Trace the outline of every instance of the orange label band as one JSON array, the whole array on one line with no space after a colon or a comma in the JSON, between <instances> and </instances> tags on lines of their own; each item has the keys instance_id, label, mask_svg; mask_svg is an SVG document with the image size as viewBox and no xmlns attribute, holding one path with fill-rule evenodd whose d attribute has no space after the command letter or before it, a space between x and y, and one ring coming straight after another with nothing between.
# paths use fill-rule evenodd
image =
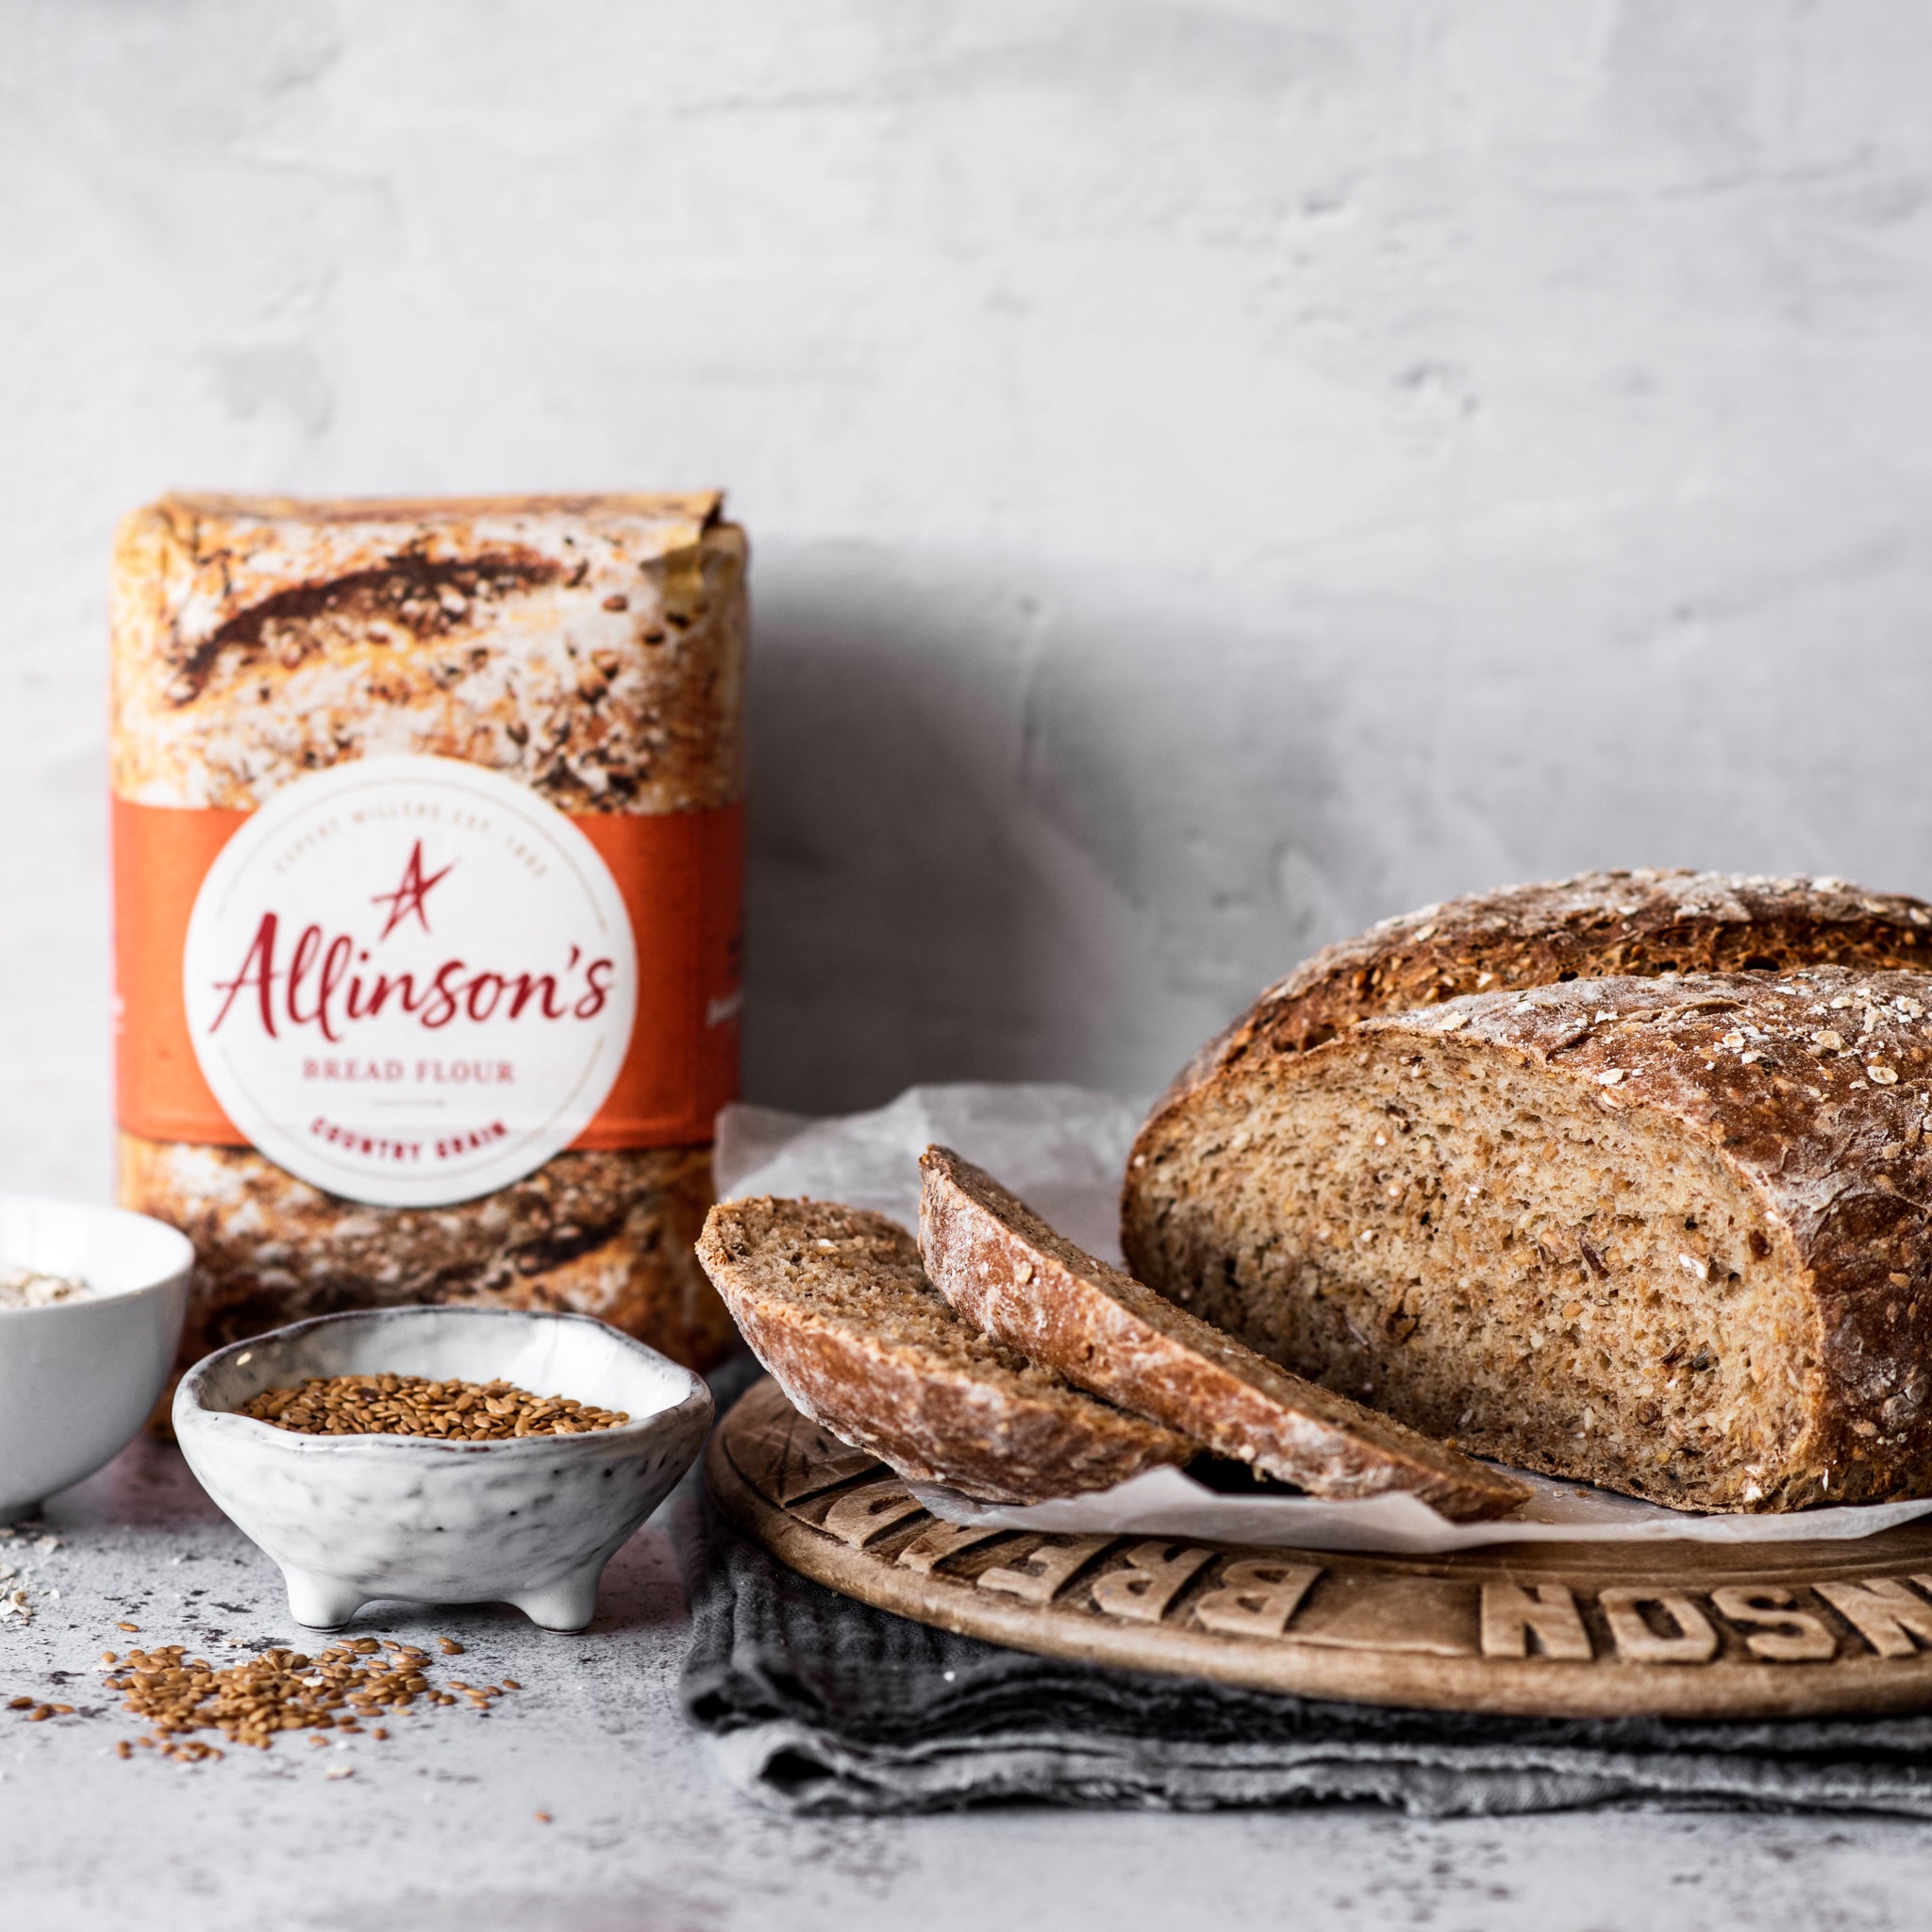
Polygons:
<instances>
[{"instance_id":1,"label":"orange label band","mask_svg":"<svg viewBox=\"0 0 1932 1932\"><path fill-rule=\"evenodd\" d=\"M624 902L636 943L637 1005L627 1051L603 1106L570 1146L596 1150L641 1149L709 1141L717 1110L736 1096L738 1073L738 1004L743 860L742 806L707 811L656 815L584 814L570 820L601 857ZM117 1114L123 1129L150 1140L250 1146L214 1098L192 1043L183 982L184 950L196 898L214 862L250 813L140 805L116 797L112 802L115 929Z\"/></svg>"}]
</instances>

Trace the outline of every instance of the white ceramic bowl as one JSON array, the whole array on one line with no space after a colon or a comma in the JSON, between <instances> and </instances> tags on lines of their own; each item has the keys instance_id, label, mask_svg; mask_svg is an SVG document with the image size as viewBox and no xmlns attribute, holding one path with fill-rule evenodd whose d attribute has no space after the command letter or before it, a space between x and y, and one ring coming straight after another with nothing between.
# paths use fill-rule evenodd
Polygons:
<instances>
[{"instance_id":1,"label":"white ceramic bowl","mask_svg":"<svg viewBox=\"0 0 1932 1932\"><path fill-rule=\"evenodd\" d=\"M458 1307L404 1307L321 1316L218 1351L189 1371L176 1392L173 1421L188 1463L213 1499L282 1569L292 1617L307 1627L336 1628L377 1597L433 1603L509 1601L545 1628L575 1630L590 1623L604 1565L674 1487L701 1447L711 1419L711 1395L701 1377L603 1324L583 1316ZM558 1394L631 1415L627 1424L581 1434L480 1442L393 1436L320 1436L289 1431L234 1412L258 1392L314 1376L386 1373L487 1382L499 1376L540 1395Z\"/></svg>"},{"instance_id":2,"label":"white ceramic bowl","mask_svg":"<svg viewBox=\"0 0 1932 1932\"><path fill-rule=\"evenodd\" d=\"M175 1360L185 1315L193 1251L185 1235L157 1220L110 1208L20 1196L0 1196L0 1271L17 1266L85 1279L91 1293L41 1308L0 1308L0 1522L18 1516L48 1495L85 1477L112 1458L139 1430L154 1407Z\"/></svg>"}]
</instances>

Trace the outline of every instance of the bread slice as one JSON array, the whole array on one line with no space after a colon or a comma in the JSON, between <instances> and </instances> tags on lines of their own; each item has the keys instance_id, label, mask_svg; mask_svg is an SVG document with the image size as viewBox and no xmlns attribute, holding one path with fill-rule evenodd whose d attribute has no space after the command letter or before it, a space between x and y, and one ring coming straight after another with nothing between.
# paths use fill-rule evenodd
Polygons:
<instances>
[{"instance_id":1,"label":"bread slice","mask_svg":"<svg viewBox=\"0 0 1932 1932\"><path fill-rule=\"evenodd\" d=\"M943 1483L983 1502L1024 1504L1112 1486L1151 1468L1191 1460L1201 1446L1166 1428L1094 1399L962 1321L927 1281L913 1237L878 1213L822 1202L753 1197L713 1208L698 1245L699 1258L754 1352L795 1406L840 1439L872 1452L908 1479Z\"/></svg>"},{"instance_id":2,"label":"bread slice","mask_svg":"<svg viewBox=\"0 0 1932 1932\"><path fill-rule=\"evenodd\" d=\"M1439 1008L1377 1018L1307 1052L1251 1054L1143 1134L1131 1182L1135 1263L1150 1284L1291 1369L1498 1458L1691 1508L1771 1510L1932 1493L1932 975L1823 967L1796 973L1624 976L1458 998Z\"/></svg>"},{"instance_id":3,"label":"bread slice","mask_svg":"<svg viewBox=\"0 0 1932 1932\"><path fill-rule=\"evenodd\" d=\"M1455 1521L1500 1516L1527 1498L1525 1487L1349 1399L1293 1375L1063 1238L991 1175L947 1148L933 1145L922 1158L921 1246L933 1283L974 1324L1094 1393L1197 1438L1214 1450L1319 1496L1351 1500L1394 1491L1412 1491Z\"/></svg>"}]
</instances>

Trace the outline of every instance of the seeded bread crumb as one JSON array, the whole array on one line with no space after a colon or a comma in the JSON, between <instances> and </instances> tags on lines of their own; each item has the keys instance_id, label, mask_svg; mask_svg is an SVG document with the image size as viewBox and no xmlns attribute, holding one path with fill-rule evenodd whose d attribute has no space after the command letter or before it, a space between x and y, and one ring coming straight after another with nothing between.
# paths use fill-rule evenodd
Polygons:
<instances>
[{"instance_id":1,"label":"seeded bread crumb","mask_svg":"<svg viewBox=\"0 0 1932 1932\"><path fill-rule=\"evenodd\" d=\"M945 1148L933 1145L922 1157L921 1245L930 1275L942 1293L974 1324L1095 1393L1201 1439L1213 1450L1323 1497L1352 1500L1392 1491L1412 1491L1453 1521L1483 1520L1503 1514L1527 1499L1525 1487L1383 1415L1292 1374L1065 1239L986 1172Z\"/></svg>"},{"instance_id":2,"label":"seeded bread crumb","mask_svg":"<svg viewBox=\"0 0 1932 1932\"><path fill-rule=\"evenodd\" d=\"M1487 1456L1692 1509L1764 1511L1932 1494L1932 974L1819 967L1796 973L1614 977L1462 997L1428 1010L1372 1018L1313 1049L1248 1055L1143 1130L1130 1184L1129 1253L1141 1278L1284 1365Z\"/></svg>"}]
</instances>

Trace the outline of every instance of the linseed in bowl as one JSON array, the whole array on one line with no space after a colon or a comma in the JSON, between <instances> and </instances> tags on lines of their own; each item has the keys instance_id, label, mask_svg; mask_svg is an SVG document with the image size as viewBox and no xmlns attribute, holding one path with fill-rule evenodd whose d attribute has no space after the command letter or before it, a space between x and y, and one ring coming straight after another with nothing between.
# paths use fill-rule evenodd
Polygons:
<instances>
[{"instance_id":1,"label":"linseed in bowl","mask_svg":"<svg viewBox=\"0 0 1932 1932\"><path fill-rule=\"evenodd\" d=\"M501 1441L533 1436L586 1433L628 1423L628 1412L604 1410L559 1395L541 1397L501 1379L487 1384L385 1374L309 1378L296 1387L264 1390L238 1411L288 1431L314 1434L412 1436L438 1440Z\"/></svg>"}]
</instances>

